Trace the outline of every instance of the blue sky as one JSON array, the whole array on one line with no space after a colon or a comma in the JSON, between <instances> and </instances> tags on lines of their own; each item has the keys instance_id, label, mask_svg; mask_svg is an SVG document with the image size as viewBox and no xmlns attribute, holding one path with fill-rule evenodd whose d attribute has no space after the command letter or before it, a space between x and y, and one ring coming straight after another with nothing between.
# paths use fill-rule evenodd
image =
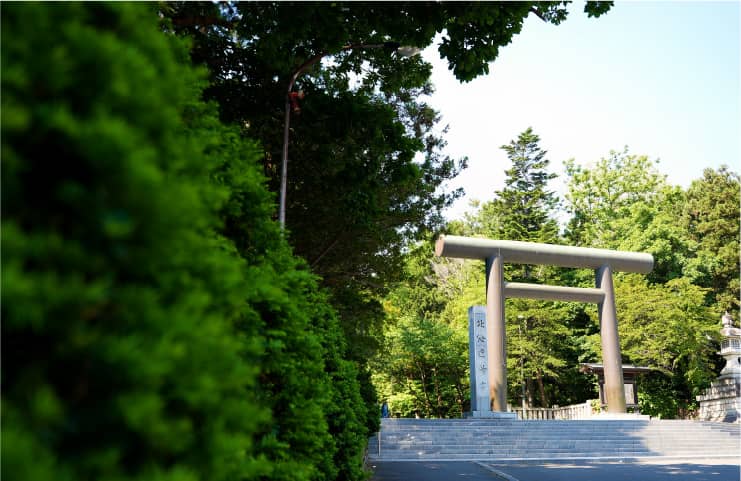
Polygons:
<instances>
[{"instance_id":1,"label":"blue sky","mask_svg":"<svg viewBox=\"0 0 741 481\"><path fill-rule=\"evenodd\" d=\"M510 165L501 147L531 125L541 139L541 147L548 151L552 172L563 174L563 161L572 158L584 166L628 145L630 152L659 160L659 170L666 175L670 183L686 187L708 167L716 168L725 163L738 173L741 166L740 6L740 2L618 2L609 13L597 19L588 19L577 2L566 21L559 26L547 25L531 14L521 32L490 67L489 75L461 84L451 74L433 46L422 54L434 65L432 81L437 90L429 101L442 115L442 124L449 124L447 153L455 157L469 156L469 167L451 186L463 186L468 195L449 210L448 219L461 217L470 199L489 200L503 186L504 172ZM551 186L561 194L565 189L562 177Z\"/></svg>"}]
</instances>

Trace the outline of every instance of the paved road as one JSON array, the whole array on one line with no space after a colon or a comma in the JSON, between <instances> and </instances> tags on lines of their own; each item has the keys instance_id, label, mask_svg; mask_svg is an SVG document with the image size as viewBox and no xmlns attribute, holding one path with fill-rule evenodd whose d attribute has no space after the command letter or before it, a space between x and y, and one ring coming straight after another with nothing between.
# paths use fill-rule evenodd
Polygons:
<instances>
[{"instance_id":1,"label":"paved road","mask_svg":"<svg viewBox=\"0 0 741 481\"><path fill-rule=\"evenodd\" d=\"M581 461L567 462L555 462L533 465L511 463L501 464L490 464L489 466L520 481L626 481L630 480L641 481L741 481L741 476L738 460L734 466L733 460L726 459L718 464L711 464L699 461L685 462L678 462L674 464L660 464Z\"/></svg>"},{"instance_id":2,"label":"paved road","mask_svg":"<svg viewBox=\"0 0 741 481\"><path fill-rule=\"evenodd\" d=\"M436 462L376 462L372 481L444 481L461 479L467 481L645 481L741 481L741 471L738 460L726 458L722 460L688 461L663 461L631 462L565 461L516 463Z\"/></svg>"},{"instance_id":3,"label":"paved road","mask_svg":"<svg viewBox=\"0 0 741 481\"><path fill-rule=\"evenodd\" d=\"M490 481L499 479L491 471L476 463L464 461L460 462L373 462L374 470L372 481L445 481L454 480L477 481Z\"/></svg>"}]
</instances>

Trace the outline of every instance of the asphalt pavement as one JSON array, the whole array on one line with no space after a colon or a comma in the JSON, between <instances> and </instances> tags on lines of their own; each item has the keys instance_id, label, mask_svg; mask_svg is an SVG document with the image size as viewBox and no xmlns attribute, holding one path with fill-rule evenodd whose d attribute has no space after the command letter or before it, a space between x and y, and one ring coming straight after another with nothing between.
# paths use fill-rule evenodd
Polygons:
<instances>
[{"instance_id":1,"label":"asphalt pavement","mask_svg":"<svg viewBox=\"0 0 741 481\"><path fill-rule=\"evenodd\" d=\"M476 463L467 461L455 462L430 462L424 461L402 462L393 462L384 461L372 463L373 472L372 481L443 481L454 480L477 481L491 481L498 478L493 477L493 473L486 467Z\"/></svg>"},{"instance_id":2,"label":"asphalt pavement","mask_svg":"<svg viewBox=\"0 0 741 481\"><path fill-rule=\"evenodd\" d=\"M539 462L472 462L467 461L447 462L420 461L416 462L399 462L381 461L372 463L373 471L372 481L439 481L454 480L477 481L666 481L741 481L741 454L739 457L698 460L670 460L662 459L627 461L605 460L587 460Z\"/></svg>"}]
</instances>

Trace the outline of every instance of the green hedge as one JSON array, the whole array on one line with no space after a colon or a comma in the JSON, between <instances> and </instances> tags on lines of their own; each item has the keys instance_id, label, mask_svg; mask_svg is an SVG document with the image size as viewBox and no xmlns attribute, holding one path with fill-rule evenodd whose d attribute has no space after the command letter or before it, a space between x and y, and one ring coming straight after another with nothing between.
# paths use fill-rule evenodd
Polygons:
<instances>
[{"instance_id":1,"label":"green hedge","mask_svg":"<svg viewBox=\"0 0 741 481\"><path fill-rule=\"evenodd\" d=\"M292 479L362 479L361 461L370 413L361 400L357 366L345 360L345 347L336 316L305 265L294 257L271 217L275 207L258 168L259 148L234 129L219 123L215 107L198 101L206 75L190 67L187 48L158 24L154 4L100 3L12 3L2 7L2 476L15 480L156 479L181 480Z\"/></svg>"}]
</instances>

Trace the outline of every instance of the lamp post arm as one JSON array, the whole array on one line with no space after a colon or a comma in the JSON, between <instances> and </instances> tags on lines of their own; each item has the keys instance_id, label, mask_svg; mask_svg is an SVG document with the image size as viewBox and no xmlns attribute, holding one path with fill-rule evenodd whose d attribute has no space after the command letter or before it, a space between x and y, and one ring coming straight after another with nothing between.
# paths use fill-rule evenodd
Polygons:
<instances>
[{"instance_id":1,"label":"lamp post arm","mask_svg":"<svg viewBox=\"0 0 741 481\"><path fill-rule=\"evenodd\" d=\"M285 101L284 123L283 146L281 164L281 178L279 208L279 222L281 230L285 230L286 195L287 187L287 172L288 154L289 134L290 116L291 110L290 95L297 78L308 68L316 63L329 54L329 52L324 51L310 58L293 71L290 77L286 92Z\"/></svg>"},{"instance_id":2,"label":"lamp post arm","mask_svg":"<svg viewBox=\"0 0 741 481\"><path fill-rule=\"evenodd\" d=\"M332 52L322 51L304 62L304 63L297 67L291 75L287 90L287 94L291 93L294 84L298 77L308 68L316 63L323 58L333 54ZM369 44L349 44L340 48L339 52L358 49L372 49L385 48L394 51L400 48L400 44L397 42L383 42L385 43Z\"/></svg>"},{"instance_id":3,"label":"lamp post arm","mask_svg":"<svg viewBox=\"0 0 741 481\"><path fill-rule=\"evenodd\" d=\"M329 54L329 52L324 51L310 58L293 71L290 77L286 92L285 101L284 123L283 146L281 164L281 177L279 207L279 222L281 230L285 230L286 195L287 187L287 171L288 155L289 133L291 105L290 100L290 95L297 78L308 68L316 63Z\"/></svg>"}]
</instances>

